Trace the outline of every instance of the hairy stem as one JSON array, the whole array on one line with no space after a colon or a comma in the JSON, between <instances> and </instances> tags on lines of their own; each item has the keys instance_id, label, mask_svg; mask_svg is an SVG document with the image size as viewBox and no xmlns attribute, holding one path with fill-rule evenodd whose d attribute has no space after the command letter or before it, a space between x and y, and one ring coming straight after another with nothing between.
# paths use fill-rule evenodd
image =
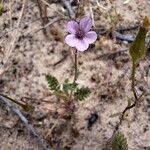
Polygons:
<instances>
[{"instance_id":1,"label":"hairy stem","mask_svg":"<svg viewBox=\"0 0 150 150\"><path fill-rule=\"evenodd\" d=\"M75 49L74 56L74 67L75 69L73 83L72 82L73 86L76 82L78 75L78 67L77 54L77 49ZM69 96L69 100L71 100L73 92L74 89L72 89Z\"/></svg>"},{"instance_id":2,"label":"hairy stem","mask_svg":"<svg viewBox=\"0 0 150 150\"><path fill-rule=\"evenodd\" d=\"M136 106L138 101L138 97L136 93L135 86L135 79L136 65L135 61L133 59L132 63L132 67L131 80L131 88L134 95L135 100L133 104L129 106L126 107L122 113L121 119L121 123L123 119L126 112L130 109L131 109Z\"/></svg>"},{"instance_id":3,"label":"hairy stem","mask_svg":"<svg viewBox=\"0 0 150 150\"><path fill-rule=\"evenodd\" d=\"M134 95L135 100L133 104L132 105L128 105L123 111L120 118L120 121L116 127L115 131L114 132L114 133L118 130L121 125L125 115L127 111L135 107L137 104L139 98L138 97L135 90L135 79L136 65L135 61L132 61L132 66L131 81L131 88Z\"/></svg>"},{"instance_id":4,"label":"hairy stem","mask_svg":"<svg viewBox=\"0 0 150 150\"><path fill-rule=\"evenodd\" d=\"M138 100L138 99L135 89L135 78L136 64L134 60L132 62L132 68L131 81L132 79L131 87L134 95L135 101L136 104Z\"/></svg>"},{"instance_id":5,"label":"hairy stem","mask_svg":"<svg viewBox=\"0 0 150 150\"><path fill-rule=\"evenodd\" d=\"M74 53L75 61L75 70L74 77L73 84L75 84L78 76L78 68L77 55L77 51L76 49Z\"/></svg>"}]
</instances>

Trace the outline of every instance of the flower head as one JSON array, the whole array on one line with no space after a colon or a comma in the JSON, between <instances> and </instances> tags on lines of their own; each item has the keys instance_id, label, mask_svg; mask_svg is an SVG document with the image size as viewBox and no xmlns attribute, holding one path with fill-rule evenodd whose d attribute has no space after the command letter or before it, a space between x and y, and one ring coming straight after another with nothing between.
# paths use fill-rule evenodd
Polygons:
<instances>
[{"instance_id":1,"label":"flower head","mask_svg":"<svg viewBox=\"0 0 150 150\"><path fill-rule=\"evenodd\" d=\"M66 36L65 41L65 43L69 45L71 47L75 47L78 51L82 51L82 52L88 49L89 45L90 44L96 41L97 37L97 36L96 32L92 31L90 31L92 27L92 21L90 17L86 17L82 19L81 19L79 23L75 21L69 21L67 24L67 30L70 34Z\"/></svg>"}]
</instances>

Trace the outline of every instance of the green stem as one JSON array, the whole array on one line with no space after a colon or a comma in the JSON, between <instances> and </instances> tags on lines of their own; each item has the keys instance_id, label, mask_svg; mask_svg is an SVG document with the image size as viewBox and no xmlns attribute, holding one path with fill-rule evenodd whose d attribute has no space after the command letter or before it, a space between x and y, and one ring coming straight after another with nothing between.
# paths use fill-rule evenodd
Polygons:
<instances>
[{"instance_id":1,"label":"green stem","mask_svg":"<svg viewBox=\"0 0 150 150\"><path fill-rule=\"evenodd\" d=\"M74 54L75 60L75 72L74 77L73 84L75 84L78 76L78 68L77 55L77 51L76 49Z\"/></svg>"},{"instance_id":2,"label":"green stem","mask_svg":"<svg viewBox=\"0 0 150 150\"><path fill-rule=\"evenodd\" d=\"M132 81L131 86L133 92L135 85L135 63L136 62L132 61L132 70L131 79Z\"/></svg>"},{"instance_id":3,"label":"green stem","mask_svg":"<svg viewBox=\"0 0 150 150\"><path fill-rule=\"evenodd\" d=\"M34 106L27 104L29 103L24 104L21 102L15 100L5 95L1 94L0 95L1 96L9 100L22 107L23 110L27 112L33 112L34 110Z\"/></svg>"},{"instance_id":4,"label":"green stem","mask_svg":"<svg viewBox=\"0 0 150 150\"><path fill-rule=\"evenodd\" d=\"M74 67L75 69L73 83L72 82L73 86L76 82L78 75L78 67L77 54L77 49L75 49L74 55L74 59L75 63L74 61ZM69 96L69 100L71 100L73 92L74 89L72 89Z\"/></svg>"},{"instance_id":5,"label":"green stem","mask_svg":"<svg viewBox=\"0 0 150 150\"><path fill-rule=\"evenodd\" d=\"M135 89L135 77L136 65L135 61L132 61L132 69L131 80L132 80L131 87L135 98L135 102L136 104L138 99Z\"/></svg>"},{"instance_id":6,"label":"green stem","mask_svg":"<svg viewBox=\"0 0 150 150\"><path fill-rule=\"evenodd\" d=\"M6 98L20 106L23 107L26 105L13 99L5 95L1 94L0 95Z\"/></svg>"},{"instance_id":7,"label":"green stem","mask_svg":"<svg viewBox=\"0 0 150 150\"><path fill-rule=\"evenodd\" d=\"M119 131L118 130L121 125L125 115L127 111L135 107L136 106L139 99L138 99L135 89L135 79L136 65L135 61L132 61L132 65L131 80L131 88L134 95L135 100L133 104L132 105L128 105L124 110L122 113L121 118L120 116L120 120L116 127L113 135L117 132L115 131Z\"/></svg>"}]
</instances>

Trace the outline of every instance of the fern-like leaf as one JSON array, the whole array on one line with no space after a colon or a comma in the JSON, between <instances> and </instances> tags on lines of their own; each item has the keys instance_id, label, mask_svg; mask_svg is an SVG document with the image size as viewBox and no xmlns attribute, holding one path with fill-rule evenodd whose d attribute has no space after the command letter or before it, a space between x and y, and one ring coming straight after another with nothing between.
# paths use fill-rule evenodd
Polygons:
<instances>
[{"instance_id":1,"label":"fern-like leaf","mask_svg":"<svg viewBox=\"0 0 150 150\"><path fill-rule=\"evenodd\" d=\"M112 150L128 150L128 148L127 139L123 136L125 135L119 132L115 135L115 136L112 142Z\"/></svg>"},{"instance_id":2,"label":"fern-like leaf","mask_svg":"<svg viewBox=\"0 0 150 150\"><path fill-rule=\"evenodd\" d=\"M68 79L66 79L63 85L63 92L64 92L68 94L69 92L70 91L75 90L78 84L76 82L75 84L69 83Z\"/></svg>"},{"instance_id":3,"label":"fern-like leaf","mask_svg":"<svg viewBox=\"0 0 150 150\"><path fill-rule=\"evenodd\" d=\"M50 75L46 75L46 79L51 90L58 91L60 90L60 86L58 81L54 76Z\"/></svg>"},{"instance_id":4,"label":"fern-like leaf","mask_svg":"<svg viewBox=\"0 0 150 150\"><path fill-rule=\"evenodd\" d=\"M83 100L89 96L91 92L89 88L87 87L83 87L79 89L78 87L76 91L74 94L75 99L81 101Z\"/></svg>"}]
</instances>

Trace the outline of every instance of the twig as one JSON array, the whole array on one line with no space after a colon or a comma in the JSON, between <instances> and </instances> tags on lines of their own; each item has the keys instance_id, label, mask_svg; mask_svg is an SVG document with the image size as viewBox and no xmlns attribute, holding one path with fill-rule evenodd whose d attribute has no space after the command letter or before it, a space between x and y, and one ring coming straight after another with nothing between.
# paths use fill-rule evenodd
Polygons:
<instances>
[{"instance_id":1,"label":"twig","mask_svg":"<svg viewBox=\"0 0 150 150\"><path fill-rule=\"evenodd\" d=\"M103 35L107 34L107 30L106 29L102 27L103 28L100 28L96 29L96 31L98 35Z\"/></svg>"},{"instance_id":2,"label":"twig","mask_svg":"<svg viewBox=\"0 0 150 150\"><path fill-rule=\"evenodd\" d=\"M1 96L9 100L9 101L13 101L12 102L17 104L18 105L22 107L24 104L23 103L13 99L5 95L0 93L0 97Z\"/></svg>"},{"instance_id":3,"label":"twig","mask_svg":"<svg viewBox=\"0 0 150 150\"><path fill-rule=\"evenodd\" d=\"M75 18L75 14L71 6L71 5L70 1L65 0L61 0L64 5L66 8L68 12L70 18Z\"/></svg>"},{"instance_id":4,"label":"twig","mask_svg":"<svg viewBox=\"0 0 150 150\"><path fill-rule=\"evenodd\" d=\"M59 122L59 120L61 116L60 115L58 119L57 117L57 120L53 125L49 131L47 132L45 136L47 140L50 136L51 138L52 133L54 129L57 125Z\"/></svg>"},{"instance_id":5,"label":"twig","mask_svg":"<svg viewBox=\"0 0 150 150\"><path fill-rule=\"evenodd\" d=\"M101 5L100 4L98 1L99 0L96 0L97 6L102 10L106 12L108 10L106 8Z\"/></svg>"},{"instance_id":6,"label":"twig","mask_svg":"<svg viewBox=\"0 0 150 150\"><path fill-rule=\"evenodd\" d=\"M120 33L115 31L114 33L117 40L118 39L124 41L133 42L134 40L134 38L129 35L124 35Z\"/></svg>"},{"instance_id":7,"label":"twig","mask_svg":"<svg viewBox=\"0 0 150 150\"><path fill-rule=\"evenodd\" d=\"M18 37L18 29L17 29L15 33L14 32L14 37L10 44L8 51L6 52L6 56L3 61L3 63L4 65L0 67L0 74L1 74L5 71L2 71L4 67L5 65L6 67L6 63L7 63L10 56L13 50L14 46L15 43ZM20 22L21 24L21 19L22 19L26 4L27 0L24 0L23 3L22 10L21 10L19 18L17 24L17 28L19 28Z\"/></svg>"},{"instance_id":8,"label":"twig","mask_svg":"<svg viewBox=\"0 0 150 150\"><path fill-rule=\"evenodd\" d=\"M68 18L60 12L49 4L46 0L42 0L40 1L47 5L49 10L54 10L56 13L65 18Z\"/></svg>"},{"instance_id":9,"label":"twig","mask_svg":"<svg viewBox=\"0 0 150 150\"><path fill-rule=\"evenodd\" d=\"M93 27L95 27L95 22L94 17L93 10L91 6L89 6L89 8L91 16Z\"/></svg>"},{"instance_id":10,"label":"twig","mask_svg":"<svg viewBox=\"0 0 150 150\"><path fill-rule=\"evenodd\" d=\"M120 33L116 31L113 32L113 33L116 39L123 41L133 42L134 40L134 38L130 35L125 35ZM108 31L104 28L100 28L102 29L97 29L97 34L100 35L104 35L109 33L111 31Z\"/></svg>"},{"instance_id":11,"label":"twig","mask_svg":"<svg viewBox=\"0 0 150 150\"><path fill-rule=\"evenodd\" d=\"M9 98L8 100L7 98L0 95L0 99L5 105L9 107L11 111L17 115L18 115L18 116L20 119L25 125L31 134L35 137L36 137L41 146L42 146L43 150L49 150L49 146L45 140L37 134L37 133L31 124L29 124L28 120L27 120L18 108L13 105L9 102Z\"/></svg>"},{"instance_id":12,"label":"twig","mask_svg":"<svg viewBox=\"0 0 150 150\"><path fill-rule=\"evenodd\" d=\"M18 36L18 30L17 30L14 38L13 39L12 44L11 42L10 47L7 55L5 56L7 56L7 60L10 55L12 51L16 40ZM24 0L23 3L22 9L17 23L17 27L19 27L20 24L22 19L25 8L27 0Z\"/></svg>"},{"instance_id":13,"label":"twig","mask_svg":"<svg viewBox=\"0 0 150 150\"><path fill-rule=\"evenodd\" d=\"M38 0L36 0L37 2L40 14L40 17L42 22L42 26L44 27L45 26L46 23L47 25L48 21L47 12L45 4L43 4ZM46 29L44 28L43 29L42 27L43 33L45 36L46 38L48 36L47 33ZM43 7L44 7L44 8L43 9Z\"/></svg>"},{"instance_id":14,"label":"twig","mask_svg":"<svg viewBox=\"0 0 150 150\"><path fill-rule=\"evenodd\" d=\"M0 124L0 128L6 129L7 130L12 128L6 125Z\"/></svg>"},{"instance_id":15,"label":"twig","mask_svg":"<svg viewBox=\"0 0 150 150\"><path fill-rule=\"evenodd\" d=\"M38 21L42 18L41 17L39 18L38 18L32 21L33 22L29 22L26 24L18 26L20 27L15 27L11 29L6 31L6 32L1 35L0 34L0 38L1 38L10 32L11 32L19 28L24 28L25 26L29 26ZM61 20L66 18L61 18L63 19L58 19ZM47 18L52 18L50 16ZM43 19L45 18L43 17L42 17Z\"/></svg>"},{"instance_id":16,"label":"twig","mask_svg":"<svg viewBox=\"0 0 150 150\"><path fill-rule=\"evenodd\" d=\"M60 60L53 64L53 66L55 66L61 63L67 58L68 54L68 53L64 55Z\"/></svg>"},{"instance_id":17,"label":"twig","mask_svg":"<svg viewBox=\"0 0 150 150\"><path fill-rule=\"evenodd\" d=\"M125 50L121 50L111 53L106 53L96 57L95 60L98 59L106 59L107 61L108 58L112 58L119 54L126 52L128 49L123 49Z\"/></svg>"},{"instance_id":18,"label":"twig","mask_svg":"<svg viewBox=\"0 0 150 150\"><path fill-rule=\"evenodd\" d=\"M11 30L13 26L12 23L12 1L10 1L10 28Z\"/></svg>"},{"instance_id":19,"label":"twig","mask_svg":"<svg viewBox=\"0 0 150 150\"><path fill-rule=\"evenodd\" d=\"M48 23L44 26L35 31L34 30L34 34L40 31L41 30L45 29L56 22L62 20L64 18L55 18L50 22ZM33 33L31 30L30 33Z\"/></svg>"},{"instance_id":20,"label":"twig","mask_svg":"<svg viewBox=\"0 0 150 150\"><path fill-rule=\"evenodd\" d=\"M128 27L121 27L118 29L117 30L118 32L122 32L127 31L134 30L138 28L139 28L140 25L138 24L134 25L133 27L133 25Z\"/></svg>"}]
</instances>

